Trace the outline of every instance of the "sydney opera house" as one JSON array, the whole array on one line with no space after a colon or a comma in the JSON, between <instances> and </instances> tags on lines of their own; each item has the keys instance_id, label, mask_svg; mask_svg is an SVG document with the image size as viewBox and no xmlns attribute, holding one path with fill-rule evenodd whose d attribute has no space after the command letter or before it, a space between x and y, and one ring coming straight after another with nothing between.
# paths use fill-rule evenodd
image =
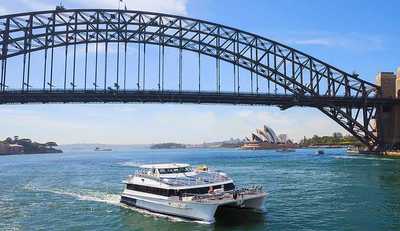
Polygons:
<instances>
[{"instance_id":1,"label":"sydney opera house","mask_svg":"<svg viewBox=\"0 0 400 231\"><path fill-rule=\"evenodd\" d=\"M245 138L245 143L240 147L243 149L250 149L254 150L259 149L278 149L297 148L298 145L293 143L292 141L288 139L286 134L282 134L278 136L276 134L273 129L265 125L260 129L256 129L256 131L252 133L251 134L250 136Z\"/></svg>"}]
</instances>

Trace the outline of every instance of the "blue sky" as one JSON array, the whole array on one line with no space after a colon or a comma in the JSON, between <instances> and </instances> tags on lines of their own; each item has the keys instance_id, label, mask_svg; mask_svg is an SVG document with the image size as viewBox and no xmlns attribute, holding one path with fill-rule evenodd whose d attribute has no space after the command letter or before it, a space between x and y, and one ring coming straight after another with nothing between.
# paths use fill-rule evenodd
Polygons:
<instances>
[{"instance_id":1,"label":"blue sky","mask_svg":"<svg viewBox=\"0 0 400 231\"><path fill-rule=\"evenodd\" d=\"M244 137L257 127L267 124L275 129L279 133L286 133L297 140L304 136L330 134L336 131L343 131L340 127L316 110L304 108L293 108L282 112L277 107L223 106L219 105L131 104L126 105L114 104L94 104L88 105L71 104L67 105L12 105L0 106L0 138L17 135L41 141L55 140L59 143L90 143L135 144L172 141L188 143L229 139L231 137ZM126 0L128 8L177 14L212 21L242 29L282 42L312 55L349 72L356 71L366 80L373 81L378 71L395 71L400 64L400 48L399 44L400 32L398 11L400 2L396 1L367 1L355 0L351 1L337 0L333 1L311 0L282 0L278 1L266 0L241 1L236 0ZM15 0L13 1L0 1L0 14L43 9L52 9L60 1L44 0ZM118 0L64 0L64 5L68 8L118 8Z\"/></svg>"}]
</instances>

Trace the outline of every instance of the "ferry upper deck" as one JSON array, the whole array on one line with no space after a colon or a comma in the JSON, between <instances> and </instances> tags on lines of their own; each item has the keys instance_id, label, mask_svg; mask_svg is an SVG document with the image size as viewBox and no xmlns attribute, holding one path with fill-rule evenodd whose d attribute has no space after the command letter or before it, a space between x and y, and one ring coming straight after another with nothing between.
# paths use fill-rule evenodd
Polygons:
<instances>
[{"instance_id":1,"label":"ferry upper deck","mask_svg":"<svg viewBox=\"0 0 400 231\"><path fill-rule=\"evenodd\" d=\"M217 172L200 170L193 170L191 166L187 164L153 164L151 165L145 165L139 166L139 171L134 175L136 176L151 179L165 184L169 186L178 187L186 187L202 185L208 185L220 183L230 183L233 181L227 175L221 172ZM134 176L131 176L132 179Z\"/></svg>"}]
</instances>

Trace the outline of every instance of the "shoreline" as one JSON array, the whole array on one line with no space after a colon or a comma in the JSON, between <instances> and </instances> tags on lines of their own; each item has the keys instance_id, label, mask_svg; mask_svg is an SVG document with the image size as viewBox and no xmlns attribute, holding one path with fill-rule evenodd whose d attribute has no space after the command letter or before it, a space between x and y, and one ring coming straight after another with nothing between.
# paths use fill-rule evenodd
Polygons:
<instances>
[{"instance_id":1,"label":"shoreline","mask_svg":"<svg viewBox=\"0 0 400 231\"><path fill-rule=\"evenodd\" d=\"M0 154L0 158L2 156L17 156L30 155L34 155L49 154L61 154L64 152L46 152L42 153L25 153L9 154Z\"/></svg>"}]
</instances>

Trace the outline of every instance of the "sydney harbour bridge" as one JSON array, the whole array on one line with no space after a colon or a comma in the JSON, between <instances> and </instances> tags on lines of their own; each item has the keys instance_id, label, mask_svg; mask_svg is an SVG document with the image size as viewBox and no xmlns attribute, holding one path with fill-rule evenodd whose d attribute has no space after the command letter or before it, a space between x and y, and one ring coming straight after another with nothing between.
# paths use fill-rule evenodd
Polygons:
<instances>
[{"instance_id":1,"label":"sydney harbour bridge","mask_svg":"<svg viewBox=\"0 0 400 231\"><path fill-rule=\"evenodd\" d=\"M295 106L304 106L316 108L356 137L371 150L380 150L391 149L399 143L387 129L395 129L385 117L393 117L400 100L395 97L387 97L382 92L381 86L363 80L356 74L351 74L309 55L280 43L245 31L206 21L166 14L124 10L90 9L58 9L49 11L30 12L0 16L0 57L1 63L0 104L57 103L193 103L251 105L275 105L285 109Z\"/></svg>"}]
</instances>

